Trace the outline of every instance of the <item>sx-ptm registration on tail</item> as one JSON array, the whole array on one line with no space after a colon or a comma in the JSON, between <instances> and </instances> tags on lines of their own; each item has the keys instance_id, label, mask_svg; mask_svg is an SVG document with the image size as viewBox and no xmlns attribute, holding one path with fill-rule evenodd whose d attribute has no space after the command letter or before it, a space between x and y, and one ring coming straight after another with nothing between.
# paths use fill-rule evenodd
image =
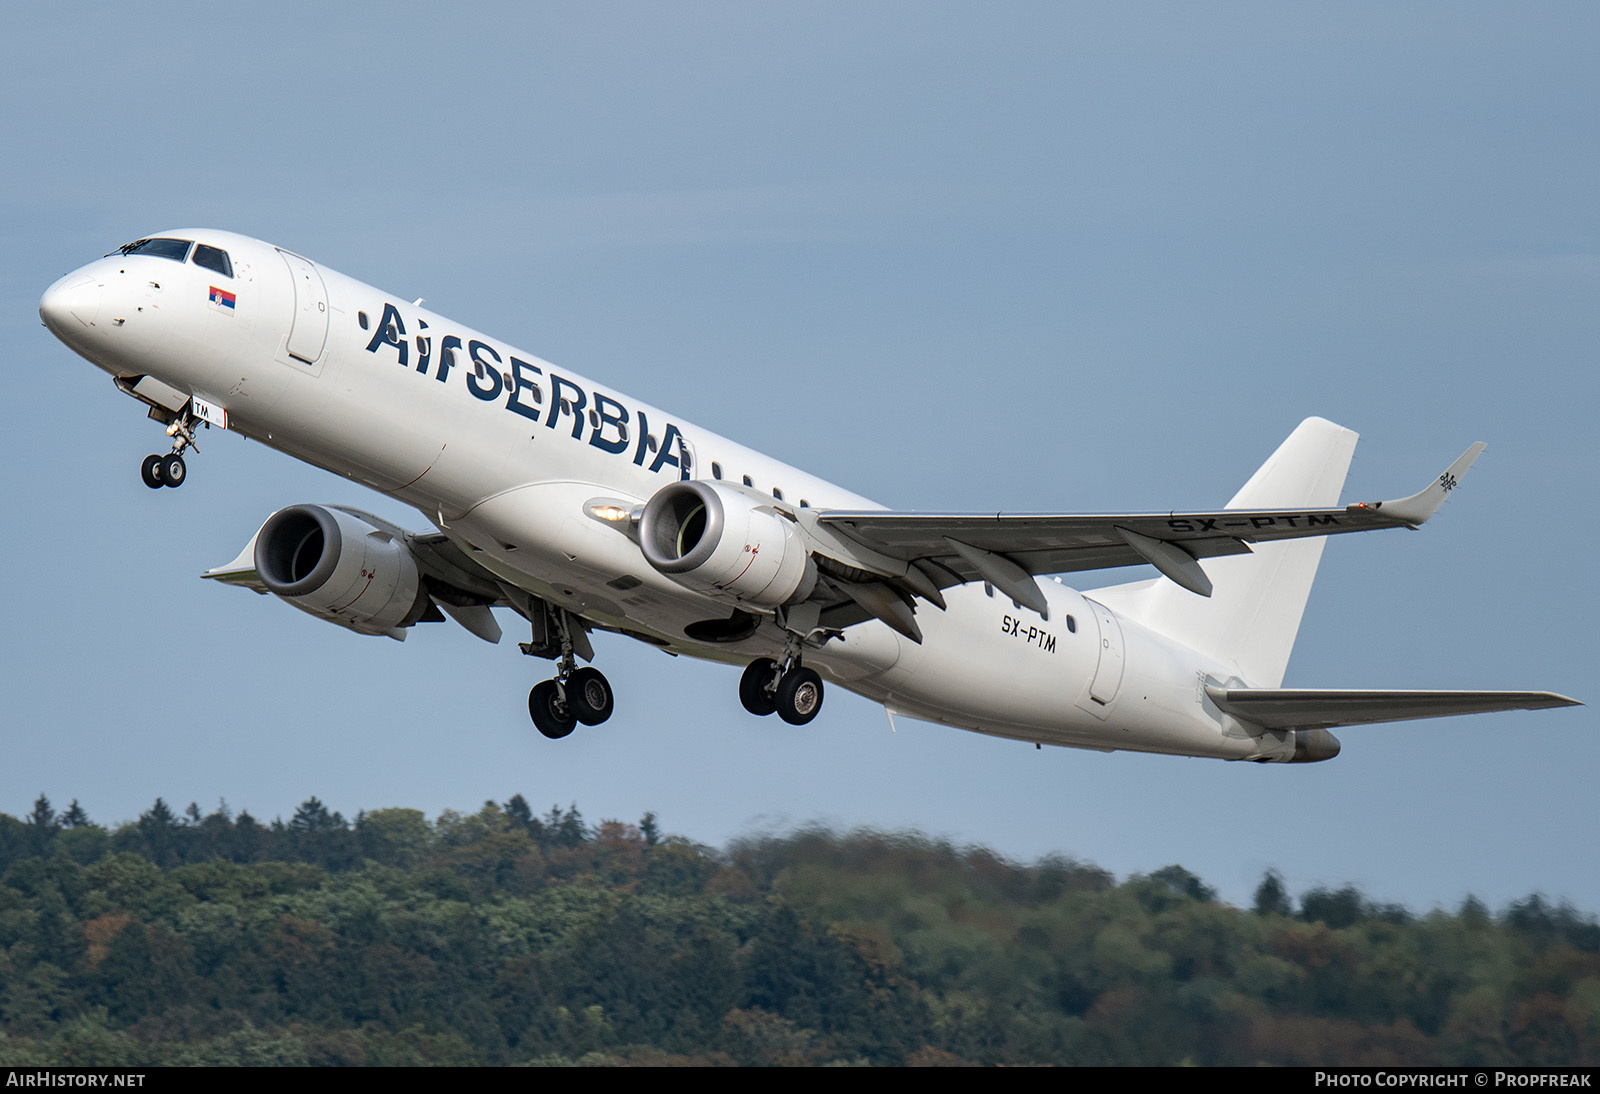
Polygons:
<instances>
[{"instance_id":1,"label":"sx-ptm registration on tail","mask_svg":"<svg viewBox=\"0 0 1600 1094\"><path fill-rule=\"evenodd\" d=\"M358 633L403 639L414 624L450 618L489 643L501 639L496 607L520 616L529 635L522 652L556 662L555 676L532 687L528 709L539 732L556 739L613 714L613 689L594 661L593 631L617 632L669 651L743 666L737 693L746 710L803 725L820 712L826 679L901 714L1000 736L1056 745L1275 762L1315 762L1338 754L1333 726L1575 704L1548 692L1303 690L1280 686L1327 535L1422 525L1435 513L1485 446L1476 443L1419 493L1393 501L1339 505L1357 434L1317 417L1304 420L1225 506L1211 511L1105 515L895 512L498 340L280 248L226 231L177 230L138 240L58 280L43 296L39 313L57 339L108 373L166 429L172 449L146 457L140 472L150 488L180 486L200 427L228 429L377 490L418 510L435 530L417 533L348 506L300 504L272 513L235 560L203 576L268 594ZM1146 564L1158 577L1081 592L1040 576Z\"/></svg>"}]
</instances>

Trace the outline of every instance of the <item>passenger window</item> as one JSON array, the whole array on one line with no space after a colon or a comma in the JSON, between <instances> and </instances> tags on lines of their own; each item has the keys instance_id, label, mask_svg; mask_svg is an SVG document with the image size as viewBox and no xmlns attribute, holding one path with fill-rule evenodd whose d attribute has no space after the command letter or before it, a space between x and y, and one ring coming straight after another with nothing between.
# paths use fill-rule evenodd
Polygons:
<instances>
[{"instance_id":1,"label":"passenger window","mask_svg":"<svg viewBox=\"0 0 1600 1094\"><path fill-rule=\"evenodd\" d=\"M203 244L196 244L192 258L194 264L213 271L227 278L233 278L231 263L228 253L220 249Z\"/></svg>"},{"instance_id":2,"label":"passenger window","mask_svg":"<svg viewBox=\"0 0 1600 1094\"><path fill-rule=\"evenodd\" d=\"M750 475L744 475L742 478L742 482L744 486L753 488L753 481Z\"/></svg>"},{"instance_id":3,"label":"passenger window","mask_svg":"<svg viewBox=\"0 0 1600 1094\"><path fill-rule=\"evenodd\" d=\"M711 469L713 478L719 480L722 478L722 469L720 463L714 460L711 465Z\"/></svg>"},{"instance_id":4,"label":"passenger window","mask_svg":"<svg viewBox=\"0 0 1600 1094\"><path fill-rule=\"evenodd\" d=\"M775 487L772 490L773 497L777 500L783 500L783 495L781 488Z\"/></svg>"}]
</instances>

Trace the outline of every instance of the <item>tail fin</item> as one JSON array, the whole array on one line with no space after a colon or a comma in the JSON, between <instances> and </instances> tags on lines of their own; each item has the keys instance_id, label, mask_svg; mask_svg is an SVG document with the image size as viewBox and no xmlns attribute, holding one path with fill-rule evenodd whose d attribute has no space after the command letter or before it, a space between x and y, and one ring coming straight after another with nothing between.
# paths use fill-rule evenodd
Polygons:
<instances>
[{"instance_id":1,"label":"tail fin","mask_svg":"<svg viewBox=\"0 0 1600 1094\"><path fill-rule=\"evenodd\" d=\"M1318 537L1257 545L1251 554L1208 559L1204 568L1213 585L1213 596L1204 599L1164 578L1092 591L1087 595L1180 642L1232 665L1239 678L1255 687L1277 688L1281 683L1326 540ZM1228 509L1331 508L1336 507L1359 435L1318 417L1302 422L1229 502Z\"/></svg>"}]
</instances>

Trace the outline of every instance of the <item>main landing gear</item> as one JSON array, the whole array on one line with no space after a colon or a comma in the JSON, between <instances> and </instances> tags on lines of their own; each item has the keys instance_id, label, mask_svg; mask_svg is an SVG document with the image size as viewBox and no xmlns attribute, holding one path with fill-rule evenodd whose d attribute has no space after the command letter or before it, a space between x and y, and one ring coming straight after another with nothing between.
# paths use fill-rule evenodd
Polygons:
<instances>
[{"instance_id":1,"label":"main landing gear","mask_svg":"<svg viewBox=\"0 0 1600 1094\"><path fill-rule=\"evenodd\" d=\"M816 672L801 665L797 656L785 656L784 666L770 659L760 659L751 663L745 670L739 683L739 697L746 710L759 717L776 712L783 721L796 726L808 724L821 709L824 693L822 681Z\"/></svg>"},{"instance_id":2,"label":"main landing gear","mask_svg":"<svg viewBox=\"0 0 1600 1094\"><path fill-rule=\"evenodd\" d=\"M607 720L613 711L613 693L608 681L600 671L590 667L575 670L564 679L559 677L539 683L530 690L528 701L530 717L541 734L550 739L560 739L570 734L578 724L597 725Z\"/></svg>"},{"instance_id":3,"label":"main landing gear","mask_svg":"<svg viewBox=\"0 0 1600 1094\"><path fill-rule=\"evenodd\" d=\"M559 642L558 672L555 678L541 682L531 689L528 699L529 714L539 732L548 739L561 739L572 733L577 724L598 725L610 718L614 708L614 694L606 677L594 667L575 668L573 626L566 612L551 612L544 620L546 631L553 629ZM523 651L531 655L550 656L553 650L546 652L546 642L539 641L536 625L535 642L522 644ZM590 648L584 635L584 648Z\"/></svg>"},{"instance_id":4,"label":"main landing gear","mask_svg":"<svg viewBox=\"0 0 1600 1094\"><path fill-rule=\"evenodd\" d=\"M141 475L144 484L153 489L165 486L175 488L182 485L186 478L186 465L181 453L187 447L193 446L198 452L198 446L194 437L194 427L202 421L193 415L191 408L186 405L167 427L167 433L175 439L172 451L166 455L153 454L142 460Z\"/></svg>"}]
</instances>

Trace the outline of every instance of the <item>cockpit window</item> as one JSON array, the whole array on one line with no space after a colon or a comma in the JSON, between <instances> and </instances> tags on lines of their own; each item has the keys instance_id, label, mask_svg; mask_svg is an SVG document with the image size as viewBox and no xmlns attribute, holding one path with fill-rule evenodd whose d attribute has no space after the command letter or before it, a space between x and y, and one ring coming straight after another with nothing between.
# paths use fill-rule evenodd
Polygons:
<instances>
[{"instance_id":1,"label":"cockpit window","mask_svg":"<svg viewBox=\"0 0 1600 1094\"><path fill-rule=\"evenodd\" d=\"M119 248L120 253L126 255L148 255L166 258L181 262L186 259L192 241L168 238L145 238Z\"/></svg>"},{"instance_id":2,"label":"cockpit window","mask_svg":"<svg viewBox=\"0 0 1600 1094\"><path fill-rule=\"evenodd\" d=\"M194 264L218 273L230 279L233 275L230 258L227 252L220 249L203 244L196 244L193 255Z\"/></svg>"}]
</instances>

